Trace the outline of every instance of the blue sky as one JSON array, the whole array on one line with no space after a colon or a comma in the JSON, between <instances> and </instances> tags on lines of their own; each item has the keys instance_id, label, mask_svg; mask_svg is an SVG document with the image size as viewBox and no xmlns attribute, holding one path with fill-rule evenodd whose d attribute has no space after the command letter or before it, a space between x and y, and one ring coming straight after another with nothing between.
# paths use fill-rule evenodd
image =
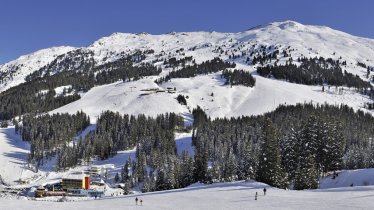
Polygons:
<instances>
[{"instance_id":1,"label":"blue sky","mask_svg":"<svg viewBox=\"0 0 374 210\"><path fill-rule=\"evenodd\" d=\"M374 1L366 0L266 0L251 1L247 0L189 0L183 1L175 0L45 0L1 0L0 5L0 63L4 63L17 57L43 48L54 46L67 45L79 47L88 45L100 37L109 35L114 32L146 32L154 34L159 34L174 31L193 31L202 30L207 31L238 32L260 24L277 21L294 20L304 24L323 25L359 36L374 38Z\"/></svg>"}]
</instances>

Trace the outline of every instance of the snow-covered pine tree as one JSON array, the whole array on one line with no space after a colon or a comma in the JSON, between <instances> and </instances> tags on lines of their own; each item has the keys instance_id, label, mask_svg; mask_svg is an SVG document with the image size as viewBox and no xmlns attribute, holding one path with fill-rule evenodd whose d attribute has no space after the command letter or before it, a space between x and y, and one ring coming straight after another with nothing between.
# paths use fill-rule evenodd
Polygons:
<instances>
[{"instance_id":1,"label":"snow-covered pine tree","mask_svg":"<svg viewBox=\"0 0 374 210\"><path fill-rule=\"evenodd\" d=\"M281 160L280 149L275 129L272 124L271 120L266 117L263 130L263 142L261 146L261 150L260 154L259 163L257 174L257 180L268 184L275 187L284 188L286 187L287 181L286 176L282 169Z\"/></svg>"},{"instance_id":2,"label":"snow-covered pine tree","mask_svg":"<svg viewBox=\"0 0 374 210\"><path fill-rule=\"evenodd\" d=\"M149 192L150 190L150 180L149 176L146 176L144 179L142 189L142 193Z\"/></svg>"},{"instance_id":3,"label":"snow-covered pine tree","mask_svg":"<svg viewBox=\"0 0 374 210\"><path fill-rule=\"evenodd\" d=\"M342 162L343 150L345 146L345 140L341 131L341 127L339 123L335 123L330 125L330 129L329 136L327 144L328 151L326 155L326 159L325 172L331 171L335 171L341 169L342 165Z\"/></svg>"},{"instance_id":4,"label":"snow-covered pine tree","mask_svg":"<svg viewBox=\"0 0 374 210\"><path fill-rule=\"evenodd\" d=\"M188 152L184 151L182 151L181 156L179 160L180 164L179 175L178 181L179 181L181 187L185 187L193 183L194 182L194 178L193 174L194 166L193 160L190 156L189 158Z\"/></svg>"},{"instance_id":5,"label":"snow-covered pine tree","mask_svg":"<svg viewBox=\"0 0 374 210\"><path fill-rule=\"evenodd\" d=\"M117 172L114 179L115 183L118 183L120 180L119 172L118 174Z\"/></svg>"},{"instance_id":6,"label":"snow-covered pine tree","mask_svg":"<svg viewBox=\"0 0 374 210\"><path fill-rule=\"evenodd\" d=\"M200 148L201 149L196 148L194 164L194 168L193 172L195 181L198 182L204 182L206 181L208 165L208 155L206 151L204 149Z\"/></svg>"},{"instance_id":7,"label":"snow-covered pine tree","mask_svg":"<svg viewBox=\"0 0 374 210\"><path fill-rule=\"evenodd\" d=\"M293 179L295 175L295 171L297 170L298 162L297 162L299 150L298 145L299 145L300 137L300 133L297 129L291 128L291 130L290 134L283 137L282 142L282 163L285 171L288 175L288 177L291 181Z\"/></svg>"},{"instance_id":8,"label":"snow-covered pine tree","mask_svg":"<svg viewBox=\"0 0 374 210\"><path fill-rule=\"evenodd\" d=\"M319 128L317 120L318 119L314 116L310 116L307 121L304 125L301 132L300 139L300 152L305 153L305 157L309 156L310 155L314 158L316 158L317 153L319 144L318 136Z\"/></svg>"},{"instance_id":9,"label":"snow-covered pine tree","mask_svg":"<svg viewBox=\"0 0 374 210\"><path fill-rule=\"evenodd\" d=\"M128 182L130 178L129 169L131 161L131 160L130 156L129 158L126 162L123 168L122 169L122 174L121 172L122 178L121 182L124 183Z\"/></svg>"},{"instance_id":10,"label":"snow-covered pine tree","mask_svg":"<svg viewBox=\"0 0 374 210\"><path fill-rule=\"evenodd\" d=\"M241 157L238 157L237 160L238 164L237 171L238 179L241 180L245 180L250 179L253 175L253 171L251 170L253 165L253 157L251 156L254 156L252 150L251 144L248 140L248 142L244 142L241 148L238 148L242 150Z\"/></svg>"},{"instance_id":11,"label":"snow-covered pine tree","mask_svg":"<svg viewBox=\"0 0 374 210\"><path fill-rule=\"evenodd\" d=\"M318 175L316 170L315 161L312 155L309 155L308 157L301 159L300 160L295 175L294 188L295 190L312 189L316 189L318 186Z\"/></svg>"}]
</instances>

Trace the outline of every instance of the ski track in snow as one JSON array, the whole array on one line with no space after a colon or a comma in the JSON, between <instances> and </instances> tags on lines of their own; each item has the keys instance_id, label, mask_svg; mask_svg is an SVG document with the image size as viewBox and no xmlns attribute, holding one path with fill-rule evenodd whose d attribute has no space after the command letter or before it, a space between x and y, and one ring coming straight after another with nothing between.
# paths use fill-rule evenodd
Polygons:
<instances>
[{"instance_id":1,"label":"ski track in snow","mask_svg":"<svg viewBox=\"0 0 374 210\"><path fill-rule=\"evenodd\" d=\"M0 174L3 180L8 184L13 184L22 176L24 171L26 171L26 167L27 159L29 151L29 143L23 142L19 135L15 135L15 129L11 127L9 128L1 128L0 131Z\"/></svg>"},{"instance_id":2,"label":"ski track in snow","mask_svg":"<svg viewBox=\"0 0 374 210\"><path fill-rule=\"evenodd\" d=\"M197 209L212 210L226 209L229 210L256 209L261 210L278 209L313 210L318 209L325 210L337 209L342 210L361 209L368 210L374 208L373 193L374 187L360 187L344 188L325 190L315 190L295 191L274 189L260 183L250 181L248 182L239 182L209 185L205 186L201 185L195 185L182 189L124 196L112 197L107 197L97 200L70 202L52 202L24 200L0 199L0 209L8 209L17 210L26 209L30 210L47 209L68 209L72 210L77 209L109 209L113 210L122 209L138 209L191 210ZM143 206L136 206L134 201L135 197L143 200ZM267 194L265 197L262 191L263 187L267 187ZM254 200L256 191L258 194L258 199Z\"/></svg>"}]
</instances>

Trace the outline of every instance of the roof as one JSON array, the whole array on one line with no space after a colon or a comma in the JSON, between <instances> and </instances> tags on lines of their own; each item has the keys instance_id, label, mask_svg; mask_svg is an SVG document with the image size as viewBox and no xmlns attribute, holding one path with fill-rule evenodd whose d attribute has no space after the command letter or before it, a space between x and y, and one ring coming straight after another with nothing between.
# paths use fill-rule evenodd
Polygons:
<instances>
[{"instance_id":1,"label":"roof","mask_svg":"<svg viewBox=\"0 0 374 210\"><path fill-rule=\"evenodd\" d=\"M81 173L77 174L79 173L75 173L73 174L69 174L69 175L62 178L63 179L83 179L88 175L83 174L85 173Z\"/></svg>"}]
</instances>

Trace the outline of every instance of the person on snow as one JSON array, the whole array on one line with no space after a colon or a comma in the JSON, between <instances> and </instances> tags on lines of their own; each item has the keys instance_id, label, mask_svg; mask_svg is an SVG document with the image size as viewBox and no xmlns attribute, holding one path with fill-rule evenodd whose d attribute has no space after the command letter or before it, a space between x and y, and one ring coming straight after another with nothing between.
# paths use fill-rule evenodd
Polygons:
<instances>
[{"instance_id":1,"label":"person on snow","mask_svg":"<svg viewBox=\"0 0 374 210\"><path fill-rule=\"evenodd\" d=\"M257 200L258 193L256 192L255 196L255 200Z\"/></svg>"},{"instance_id":2,"label":"person on snow","mask_svg":"<svg viewBox=\"0 0 374 210\"><path fill-rule=\"evenodd\" d=\"M140 201L141 206L142 206L143 200L141 198Z\"/></svg>"},{"instance_id":3,"label":"person on snow","mask_svg":"<svg viewBox=\"0 0 374 210\"><path fill-rule=\"evenodd\" d=\"M138 198L136 196L135 200L137 206L138 204Z\"/></svg>"},{"instance_id":4,"label":"person on snow","mask_svg":"<svg viewBox=\"0 0 374 210\"><path fill-rule=\"evenodd\" d=\"M264 195L265 197L266 193L267 189L265 188L263 189Z\"/></svg>"}]
</instances>

